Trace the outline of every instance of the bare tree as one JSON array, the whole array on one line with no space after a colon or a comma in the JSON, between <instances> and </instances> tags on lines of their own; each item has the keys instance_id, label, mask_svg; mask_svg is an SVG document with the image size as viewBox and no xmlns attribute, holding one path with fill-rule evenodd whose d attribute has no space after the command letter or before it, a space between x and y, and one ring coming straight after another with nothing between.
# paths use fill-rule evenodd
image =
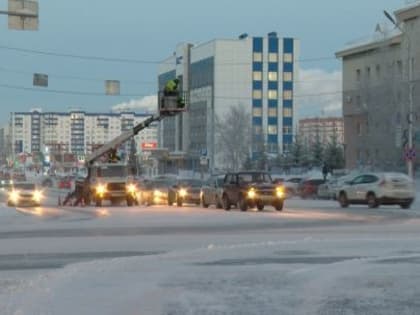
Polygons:
<instances>
[{"instance_id":1,"label":"bare tree","mask_svg":"<svg viewBox=\"0 0 420 315\"><path fill-rule=\"evenodd\" d=\"M216 117L216 130L218 151L220 152L223 157L224 163L229 169L235 171L239 170L249 155L251 139L251 118L249 112L247 112L244 105L239 104L231 107L224 117Z\"/></svg>"}]
</instances>

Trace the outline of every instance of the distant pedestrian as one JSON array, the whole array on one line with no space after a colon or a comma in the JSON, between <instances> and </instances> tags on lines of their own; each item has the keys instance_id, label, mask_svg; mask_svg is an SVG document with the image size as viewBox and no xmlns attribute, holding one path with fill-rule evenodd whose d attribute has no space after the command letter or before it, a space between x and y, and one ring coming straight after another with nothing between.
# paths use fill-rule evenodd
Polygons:
<instances>
[{"instance_id":1,"label":"distant pedestrian","mask_svg":"<svg viewBox=\"0 0 420 315\"><path fill-rule=\"evenodd\" d=\"M326 181L328 175L329 169L327 164L325 162L322 169L323 178L324 176L324 181Z\"/></svg>"}]
</instances>

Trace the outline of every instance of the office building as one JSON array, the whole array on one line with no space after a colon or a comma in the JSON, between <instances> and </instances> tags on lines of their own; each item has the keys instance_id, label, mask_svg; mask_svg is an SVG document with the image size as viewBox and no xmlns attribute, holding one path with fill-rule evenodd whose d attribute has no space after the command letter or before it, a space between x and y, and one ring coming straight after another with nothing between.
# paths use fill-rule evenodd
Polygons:
<instances>
[{"instance_id":1,"label":"office building","mask_svg":"<svg viewBox=\"0 0 420 315\"><path fill-rule=\"evenodd\" d=\"M397 22L401 29L385 27L379 24L374 35L361 41L351 43L335 54L343 63L343 96L344 138L346 162L347 168L370 166L383 170L404 170L404 153L408 145L409 112L412 111L414 130L420 127L419 121L420 107L420 42L416 39L420 38L420 3L417 2L406 6L394 12ZM412 107L410 111L410 82L413 87L412 100ZM413 133L413 141L419 140L420 138ZM410 67L410 58L414 63ZM412 75L410 80L410 71Z\"/></svg>"},{"instance_id":2,"label":"office building","mask_svg":"<svg viewBox=\"0 0 420 315\"><path fill-rule=\"evenodd\" d=\"M179 78L183 89L189 97L189 111L177 117L166 119L161 123L159 135L160 147L167 148L171 155L179 159L184 168L196 168L202 155L208 157L210 170L225 168L226 164L218 142L218 133L217 126L232 106L240 106L250 115L249 124L252 131L252 142L249 147L249 153L252 158L258 158L263 147L273 156L288 151L294 139L294 132L296 125L296 103L294 97L294 83L298 74L299 41L292 38L280 38L273 32L264 37L251 37L246 34L241 35L238 39L216 39L199 45L185 44L178 45L174 53L159 65L158 83L161 91L168 79Z\"/></svg>"}]
</instances>

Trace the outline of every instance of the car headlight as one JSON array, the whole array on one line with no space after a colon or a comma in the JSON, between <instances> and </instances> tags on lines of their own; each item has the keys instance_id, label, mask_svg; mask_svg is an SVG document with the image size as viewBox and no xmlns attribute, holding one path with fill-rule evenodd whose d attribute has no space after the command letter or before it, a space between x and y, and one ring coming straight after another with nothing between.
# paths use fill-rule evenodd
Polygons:
<instances>
[{"instance_id":1,"label":"car headlight","mask_svg":"<svg viewBox=\"0 0 420 315\"><path fill-rule=\"evenodd\" d=\"M179 195L182 197L184 197L188 194L187 193L186 189L181 189L179 191Z\"/></svg>"},{"instance_id":2,"label":"car headlight","mask_svg":"<svg viewBox=\"0 0 420 315\"><path fill-rule=\"evenodd\" d=\"M96 188L96 193L100 195L102 195L106 193L106 186L102 184L98 184Z\"/></svg>"},{"instance_id":3,"label":"car headlight","mask_svg":"<svg viewBox=\"0 0 420 315\"><path fill-rule=\"evenodd\" d=\"M282 198L284 196L284 192L283 188L279 187L276 189L276 195L278 198Z\"/></svg>"},{"instance_id":4,"label":"car headlight","mask_svg":"<svg viewBox=\"0 0 420 315\"><path fill-rule=\"evenodd\" d=\"M256 197L256 193L254 188L251 188L248 192L248 198L253 199Z\"/></svg>"},{"instance_id":5,"label":"car headlight","mask_svg":"<svg viewBox=\"0 0 420 315\"><path fill-rule=\"evenodd\" d=\"M36 191L33 193L33 197L34 201L39 202L42 200L43 196L42 192L40 191Z\"/></svg>"},{"instance_id":6,"label":"car headlight","mask_svg":"<svg viewBox=\"0 0 420 315\"><path fill-rule=\"evenodd\" d=\"M19 199L19 192L14 190L12 192L11 190L10 197L11 201L13 202L17 202Z\"/></svg>"},{"instance_id":7,"label":"car headlight","mask_svg":"<svg viewBox=\"0 0 420 315\"><path fill-rule=\"evenodd\" d=\"M126 188L128 193L132 194L136 193L137 189L137 187L133 184L128 184Z\"/></svg>"},{"instance_id":8,"label":"car headlight","mask_svg":"<svg viewBox=\"0 0 420 315\"><path fill-rule=\"evenodd\" d=\"M164 195L163 192L162 192L159 190L154 190L153 194L154 196L154 197L158 198L163 196Z\"/></svg>"}]
</instances>

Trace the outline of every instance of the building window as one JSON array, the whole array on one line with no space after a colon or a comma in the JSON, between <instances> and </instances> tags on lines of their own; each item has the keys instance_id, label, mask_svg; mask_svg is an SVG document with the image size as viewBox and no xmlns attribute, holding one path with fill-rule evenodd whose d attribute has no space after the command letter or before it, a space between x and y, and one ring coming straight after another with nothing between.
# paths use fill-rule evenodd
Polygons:
<instances>
[{"instance_id":1,"label":"building window","mask_svg":"<svg viewBox=\"0 0 420 315\"><path fill-rule=\"evenodd\" d=\"M283 117L287 117L288 118L292 117L293 113L292 109L290 108L284 108L283 111Z\"/></svg>"},{"instance_id":2,"label":"building window","mask_svg":"<svg viewBox=\"0 0 420 315\"><path fill-rule=\"evenodd\" d=\"M366 73L367 79L370 79L371 69L370 67L366 67Z\"/></svg>"},{"instance_id":3,"label":"building window","mask_svg":"<svg viewBox=\"0 0 420 315\"><path fill-rule=\"evenodd\" d=\"M379 79L380 79L381 75L381 68L379 64L377 65L376 66L376 78Z\"/></svg>"},{"instance_id":4,"label":"building window","mask_svg":"<svg viewBox=\"0 0 420 315\"><path fill-rule=\"evenodd\" d=\"M286 100L292 100L292 91L288 90L284 90L286 91L283 91L283 99Z\"/></svg>"},{"instance_id":5,"label":"building window","mask_svg":"<svg viewBox=\"0 0 420 315\"><path fill-rule=\"evenodd\" d=\"M292 134L292 127L290 126L284 126L283 129L283 134Z\"/></svg>"},{"instance_id":6,"label":"building window","mask_svg":"<svg viewBox=\"0 0 420 315\"><path fill-rule=\"evenodd\" d=\"M262 108L258 107L254 107L253 110L253 117L262 117Z\"/></svg>"},{"instance_id":7,"label":"building window","mask_svg":"<svg viewBox=\"0 0 420 315\"><path fill-rule=\"evenodd\" d=\"M283 56L283 62L288 63L293 62L293 55L290 53L284 53Z\"/></svg>"},{"instance_id":8,"label":"building window","mask_svg":"<svg viewBox=\"0 0 420 315\"><path fill-rule=\"evenodd\" d=\"M357 135L360 136L362 135L362 124L359 122L358 121L356 127Z\"/></svg>"},{"instance_id":9,"label":"building window","mask_svg":"<svg viewBox=\"0 0 420 315\"><path fill-rule=\"evenodd\" d=\"M253 74L253 80L256 81L262 81L262 72L260 71L254 71Z\"/></svg>"},{"instance_id":10,"label":"building window","mask_svg":"<svg viewBox=\"0 0 420 315\"><path fill-rule=\"evenodd\" d=\"M356 80L359 81L361 80L361 71L362 70L358 69L356 71Z\"/></svg>"},{"instance_id":11,"label":"building window","mask_svg":"<svg viewBox=\"0 0 420 315\"><path fill-rule=\"evenodd\" d=\"M284 72L283 75L283 81L284 81L288 82L293 81L293 76L292 72Z\"/></svg>"},{"instance_id":12,"label":"building window","mask_svg":"<svg viewBox=\"0 0 420 315\"><path fill-rule=\"evenodd\" d=\"M262 133L262 127L260 126L254 126L254 135L261 135Z\"/></svg>"},{"instance_id":13,"label":"building window","mask_svg":"<svg viewBox=\"0 0 420 315\"><path fill-rule=\"evenodd\" d=\"M401 60L398 60L396 64L397 64L397 73L400 75L402 75L403 71L403 65Z\"/></svg>"},{"instance_id":14,"label":"building window","mask_svg":"<svg viewBox=\"0 0 420 315\"><path fill-rule=\"evenodd\" d=\"M256 62L262 62L262 53L258 52L254 52L253 55L253 61Z\"/></svg>"},{"instance_id":15,"label":"building window","mask_svg":"<svg viewBox=\"0 0 420 315\"><path fill-rule=\"evenodd\" d=\"M271 117L277 117L277 108L268 108L268 116Z\"/></svg>"},{"instance_id":16,"label":"building window","mask_svg":"<svg viewBox=\"0 0 420 315\"><path fill-rule=\"evenodd\" d=\"M253 99L261 99L262 97L262 90L254 90L253 93Z\"/></svg>"},{"instance_id":17,"label":"building window","mask_svg":"<svg viewBox=\"0 0 420 315\"><path fill-rule=\"evenodd\" d=\"M277 135L277 126L275 125L268 125L268 134L271 135Z\"/></svg>"},{"instance_id":18,"label":"building window","mask_svg":"<svg viewBox=\"0 0 420 315\"><path fill-rule=\"evenodd\" d=\"M268 57L268 61L271 62L278 62L278 54L276 53L269 53Z\"/></svg>"},{"instance_id":19,"label":"building window","mask_svg":"<svg viewBox=\"0 0 420 315\"><path fill-rule=\"evenodd\" d=\"M278 79L278 73L276 72L268 72L268 80L271 81L277 81Z\"/></svg>"},{"instance_id":20,"label":"building window","mask_svg":"<svg viewBox=\"0 0 420 315\"><path fill-rule=\"evenodd\" d=\"M277 90L269 90L268 93L268 99L272 100L274 99L278 99L278 95Z\"/></svg>"}]
</instances>

